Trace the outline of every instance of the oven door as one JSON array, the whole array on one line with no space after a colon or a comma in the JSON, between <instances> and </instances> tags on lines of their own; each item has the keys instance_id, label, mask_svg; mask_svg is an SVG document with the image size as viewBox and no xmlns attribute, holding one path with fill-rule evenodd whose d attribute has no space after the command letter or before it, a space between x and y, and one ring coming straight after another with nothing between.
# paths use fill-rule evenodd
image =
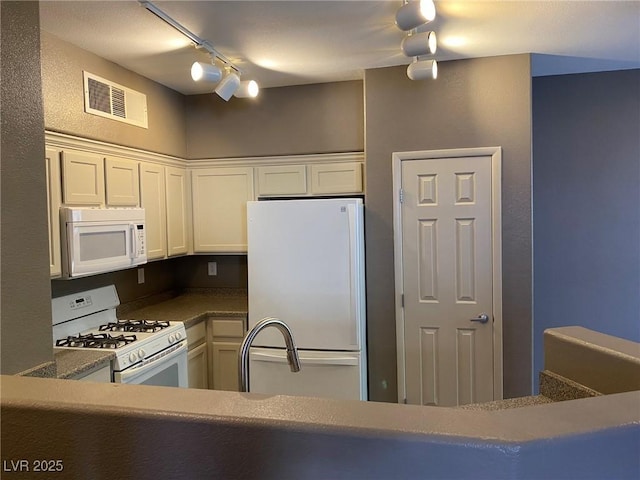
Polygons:
<instances>
[{"instance_id":1,"label":"oven door","mask_svg":"<svg viewBox=\"0 0 640 480\"><path fill-rule=\"evenodd\" d=\"M188 384L187 347L186 342L182 342L181 346L170 353L165 355L161 352L150 358L148 363L142 366L130 368L120 372L114 372L114 383L120 383L180 387L187 388Z\"/></svg>"}]
</instances>

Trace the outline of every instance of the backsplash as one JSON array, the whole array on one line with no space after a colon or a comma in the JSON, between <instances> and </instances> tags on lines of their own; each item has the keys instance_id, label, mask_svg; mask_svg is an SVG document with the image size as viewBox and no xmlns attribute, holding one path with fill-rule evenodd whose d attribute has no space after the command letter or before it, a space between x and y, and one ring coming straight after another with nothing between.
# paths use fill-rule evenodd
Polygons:
<instances>
[{"instance_id":1,"label":"backsplash","mask_svg":"<svg viewBox=\"0 0 640 480\"><path fill-rule=\"evenodd\" d=\"M247 268L246 255L232 255L204 256L198 255L180 257L159 261L150 262L139 267L98 275L67 280L55 279L51 281L52 298L63 296L113 284L115 285L121 303L129 303L147 297L171 291L180 291L185 289L202 288L232 288L247 289ZM208 262L216 262L216 276L208 276ZM138 268L144 268L144 283L138 284Z\"/></svg>"}]
</instances>

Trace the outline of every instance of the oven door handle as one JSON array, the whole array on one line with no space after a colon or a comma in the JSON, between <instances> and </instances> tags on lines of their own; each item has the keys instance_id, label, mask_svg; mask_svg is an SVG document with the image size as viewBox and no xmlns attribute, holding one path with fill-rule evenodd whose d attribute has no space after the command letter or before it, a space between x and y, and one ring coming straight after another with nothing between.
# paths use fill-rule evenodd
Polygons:
<instances>
[{"instance_id":1,"label":"oven door handle","mask_svg":"<svg viewBox=\"0 0 640 480\"><path fill-rule=\"evenodd\" d=\"M127 383L133 377L144 374L151 370L158 367L175 358L186 353L187 349L186 341L183 341L178 349L166 355L156 359L142 366L128 369L117 373L119 374L121 383ZM163 354L162 352L148 358L151 359Z\"/></svg>"}]
</instances>

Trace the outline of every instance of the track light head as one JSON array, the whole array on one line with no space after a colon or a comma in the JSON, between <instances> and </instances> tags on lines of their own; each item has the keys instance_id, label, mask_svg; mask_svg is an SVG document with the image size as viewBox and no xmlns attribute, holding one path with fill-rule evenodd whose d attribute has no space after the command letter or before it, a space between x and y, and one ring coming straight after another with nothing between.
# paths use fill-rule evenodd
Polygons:
<instances>
[{"instance_id":1,"label":"track light head","mask_svg":"<svg viewBox=\"0 0 640 480\"><path fill-rule=\"evenodd\" d=\"M233 72L229 72L220 82L215 89L215 93L219 95L223 100L228 101L234 94L238 88L240 84L240 80L239 75Z\"/></svg>"},{"instance_id":2,"label":"track light head","mask_svg":"<svg viewBox=\"0 0 640 480\"><path fill-rule=\"evenodd\" d=\"M418 0L414 1L410 1L399 8L396 14L396 24L398 28L404 31L409 31L423 24L430 22L435 19L436 14L435 5L433 0Z\"/></svg>"},{"instance_id":3,"label":"track light head","mask_svg":"<svg viewBox=\"0 0 640 480\"><path fill-rule=\"evenodd\" d=\"M246 81L241 81L239 86L234 95L235 97L242 98L254 98L258 96L259 92L259 86L257 82L253 80Z\"/></svg>"},{"instance_id":4,"label":"track light head","mask_svg":"<svg viewBox=\"0 0 640 480\"><path fill-rule=\"evenodd\" d=\"M191 76L194 81L199 82L199 81L215 83L219 82L222 77L222 72L220 68L212 64L201 62L193 62L191 69Z\"/></svg>"},{"instance_id":5,"label":"track light head","mask_svg":"<svg viewBox=\"0 0 640 480\"><path fill-rule=\"evenodd\" d=\"M414 57L424 55L430 55L435 54L437 47L436 33L432 31L429 31L408 36L403 39L401 46L404 54L409 57Z\"/></svg>"},{"instance_id":6,"label":"track light head","mask_svg":"<svg viewBox=\"0 0 640 480\"><path fill-rule=\"evenodd\" d=\"M436 60L431 60L415 61L408 66L407 71L407 75L411 80L436 79L438 74L438 68Z\"/></svg>"}]
</instances>

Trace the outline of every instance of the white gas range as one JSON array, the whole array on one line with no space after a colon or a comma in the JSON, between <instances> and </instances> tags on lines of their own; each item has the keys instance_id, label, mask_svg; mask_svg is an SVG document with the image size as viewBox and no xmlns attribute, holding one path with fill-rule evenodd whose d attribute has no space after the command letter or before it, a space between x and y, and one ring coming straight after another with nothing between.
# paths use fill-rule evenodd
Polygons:
<instances>
[{"instance_id":1,"label":"white gas range","mask_svg":"<svg viewBox=\"0 0 640 480\"><path fill-rule=\"evenodd\" d=\"M53 333L54 347L69 349L108 349L116 355L112 363L112 382L123 383L188 387L186 331L183 322L117 319L116 308L120 302L114 285L52 299Z\"/></svg>"}]
</instances>

